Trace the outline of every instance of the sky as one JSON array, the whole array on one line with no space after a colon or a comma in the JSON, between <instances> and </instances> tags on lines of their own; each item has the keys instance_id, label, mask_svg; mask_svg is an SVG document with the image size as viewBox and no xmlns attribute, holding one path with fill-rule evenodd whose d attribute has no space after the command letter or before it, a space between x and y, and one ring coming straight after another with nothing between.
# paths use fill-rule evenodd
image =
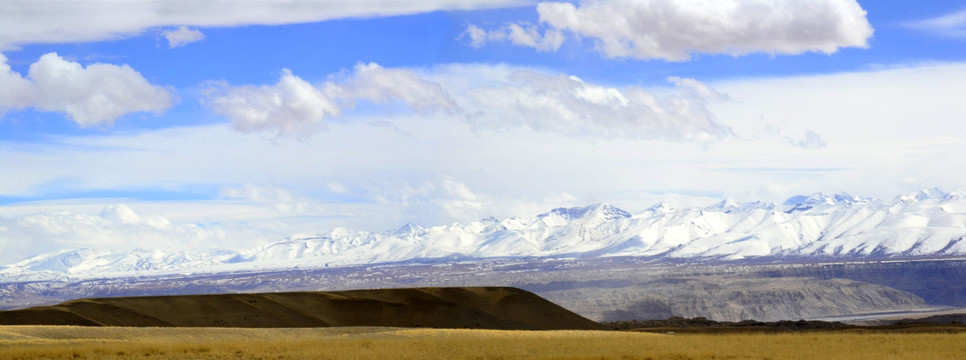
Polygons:
<instances>
[{"instance_id":1,"label":"sky","mask_svg":"<svg viewBox=\"0 0 966 360\"><path fill-rule=\"evenodd\" d=\"M798 194L847 192L856 196L886 199L934 186L949 191L966 188L966 123L961 103L966 90L966 6L949 1L759 0L590 0L573 2L497 0L196 2L184 0L90 1L7 0L0 4L0 265L65 249L244 249L289 237L323 233L339 227L372 231L392 230L408 223L430 226L469 222L487 217L532 216L553 208L606 202L635 213L662 201L675 207L701 206L725 199L779 202Z\"/></svg>"}]
</instances>

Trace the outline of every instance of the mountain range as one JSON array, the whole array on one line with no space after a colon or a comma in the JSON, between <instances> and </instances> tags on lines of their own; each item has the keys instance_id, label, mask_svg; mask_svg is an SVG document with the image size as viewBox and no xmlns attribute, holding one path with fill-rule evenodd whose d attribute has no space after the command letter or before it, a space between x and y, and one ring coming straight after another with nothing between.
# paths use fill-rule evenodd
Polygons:
<instances>
[{"instance_id":1,"label":"mountain range","mask_svg":"<svg viewBox=\"0 0 966 360\"><path fill-rule=\"evenodd\" d=\"M946 258L966 255L966 192L947 193L938 189L930 189L889 200L865 199L842 193L792 197L783 203L723 201L711 206L676 209L663 203L634 214L607 204L570 208L558 208L532 217L488 218L473 222L424 228L410 223L394 231L370 232L340 228L312 236L295 236L244 251L221 249L165 252L160 250L100 251L96 249L75 249L40 255L0 268L0 282L47 280L66 280L166 274L190 274L301 268L320 268L349 265L442 260L478 260L500 258L564 258L633 257L663 260L738 261L742 260L803 258L818 259L871 259Z\"/></svg>"}]
</instances>

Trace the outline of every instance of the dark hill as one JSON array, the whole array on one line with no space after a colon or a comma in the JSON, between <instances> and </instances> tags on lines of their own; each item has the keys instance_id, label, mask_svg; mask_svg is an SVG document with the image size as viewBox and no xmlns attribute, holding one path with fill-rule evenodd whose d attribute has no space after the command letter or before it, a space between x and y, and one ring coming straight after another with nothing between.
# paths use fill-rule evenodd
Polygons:
<instances>
[{"instance_id":1,"label":"dark hill","mask_svg":"<svg viewBox=\"0 0 966 360\"><path fill-rule=\"evenodd\" d=\"M543 330L556 329L600 329L600 325L524 290L506 287L475 287L471 288L422 288L313 292L169 296L102 298L73 300L56 305L0 312L0 325L70 325L93 326L170 327L301 327L368 326L445 328L525 329Z\"/></svg>"}]
</instances>

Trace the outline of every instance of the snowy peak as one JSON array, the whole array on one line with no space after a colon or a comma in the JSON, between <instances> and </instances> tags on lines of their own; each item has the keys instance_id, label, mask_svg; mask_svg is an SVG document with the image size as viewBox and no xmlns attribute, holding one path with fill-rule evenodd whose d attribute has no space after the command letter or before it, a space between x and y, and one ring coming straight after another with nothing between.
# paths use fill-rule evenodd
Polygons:
<instances>
[{"instance_id":1,"label":"snowy peak","mask_svg":"<svg viewBox=\"0 0 966 360\"><path fill-rule=\"evenodd\" d=\"M146 272L167 272L193 268L203 268L214 264L229 263L234 258L238 257L238 253L224 250L198 251L194 252L182 251L166 252L158 250L136 249L125 251L98 251L90 249L77 249L42 255L31 258L9 266L0 270L0 279L50 279L79 276L83 277L102 276L106 274L132 274Z\"/></svg>"},{"instance_id":2,"label":"snowy peak","mask_svg":"<svg viewBox=\"0 0 966 360\"><path fill-rule=\"evenodd\" d=\"M569 220L580 220L578 219L588 220L592 219L595 220L610 221L625 218L629 218L633 215L625 211L606 203L600 203L584 207L562 208L557 208L545 213L537 216L540 218L555 216Z\"/></svg>"},{"instance_id":3,"label":"snowy peak","mask_svg":"<svg viewBox=\"0 0 966 360\"><path fill-rule=\"evenodd\" d=\"M924 189L912 194L900 196L897 198L897 202L906 203L910 203L922 201L927 200L947 200L954 196L937 188L932 188L930 189Z\"/></svg>"},{"instance_id":4,"label":"snowy peak","mask_svg":"<svg viewBox=\"0 0 966 360\"><path fill-rule=\"evenodd\" d=\"M426 234L426 229L412 223L407 223L389 234L393 236L403 239L413 241Z\"/></svg>"},{"instance_id":5,"label":"snowy peak","mask_svg":"<svg viewBox=\"0 0 966 360\"><path fill-rule=\"evenodd\" d=\"M64 271L80 264L95 254L94 250L87 248L82 249L68 250L59 252L39 255L14 264L9 267L14 268L28 268L32 270L39 271L49 270L52 271Z\"/></svg>"},{"instance_id":6,"label":"snowy peak","mask_svg":"<svg viewBox=\"0 0 966 360\"><path fill-rule=\"evenodd\" d=\"M831 195L823 193L818 193L808 196L798 195L790 198L783 203L785 207L785 212L789 213L807 211L814 209L819 210L824 210L835 207L844 208L850 208L855 205L860 204L868 204L871 200L860 198L843 192Z\"/></svg>"},{"instance_id":7,"label":"snowy peak","mask_svg":"<svg viewBox=\"0 0 966 360\"><path fill-rule=\"evenodd\" d=\"M676 212L676 208L665 202L661 202L654 205L645 210L645 213L658 214L666 214Z\"/></svg>"},{"instance_id":8,"label":"snowy peak","mask_svg":"<svg viewBox=\"0 0 966 360\"><path fill-rule=\"evenodd\" d=\"M761 209L764 210L772 210L776 207L774 204L758 201L754 202L740 203L732 199L726 199L718 203L705 208L706 211L716 211L728 214L736 212L744 212Z\"/></svg>"},{"instance_id":9,"label":"snowy peak","mask_svg":"<svg viewBox=\"0 0 966 360\"><path fill-rule=\"evenodd\" d=\"M761 257L838 257L842 258L955 257L966 256L966 196L948 194L936 188L897 198L898 202L865 199L842 193L831 195L821 193L791 198L782 205L762 202L739 202L728 199L711 206L677 209L661 203L635 215L608 204L556 209L532 217L488 218L471 223L429 227L407 224L395 230L374 233L340 228L314 235L296 235L245 251L219 250L166 252L156 250L102 251L87 249L65 251L37 256L0 269L0 280L10 281L167 273L236 271L319 267L446 259L482 259L516 257L593 257L626 256L656 259L737 259ZM135 222L144 222L145 218L135 218L120 207L109 210L117 216Z\"/></svg>"}]
</instances>

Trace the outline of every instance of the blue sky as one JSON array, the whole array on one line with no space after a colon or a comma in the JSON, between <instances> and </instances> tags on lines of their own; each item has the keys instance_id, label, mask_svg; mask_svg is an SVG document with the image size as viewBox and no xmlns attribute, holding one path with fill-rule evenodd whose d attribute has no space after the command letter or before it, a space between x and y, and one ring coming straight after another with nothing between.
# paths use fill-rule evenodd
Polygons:
<instances>
[{"instance_id":1,"label":"blue sky","mask_svg":"<svg viewBox=\"0 0 966 360\"><path fill-rule=\"evenodd\" d=\"M637 212L662 200L679 206L703 205L722 198L779 202L796 194L845 191L859 196L887 198L929 187L966 189L966 129L959 104L966 87L966 7L953 2L819 1L591 1L566 3L517 1L331 2L243 2L213 5L189 1L59 2L13 0L0 13L0 55L0 257L0 264L70 247L149 248L248 247L298 234L324 232L340 226L379 232L411 222L427 226L543 212L554 207L606 202Z\"/></svg>"}]
</instances>

